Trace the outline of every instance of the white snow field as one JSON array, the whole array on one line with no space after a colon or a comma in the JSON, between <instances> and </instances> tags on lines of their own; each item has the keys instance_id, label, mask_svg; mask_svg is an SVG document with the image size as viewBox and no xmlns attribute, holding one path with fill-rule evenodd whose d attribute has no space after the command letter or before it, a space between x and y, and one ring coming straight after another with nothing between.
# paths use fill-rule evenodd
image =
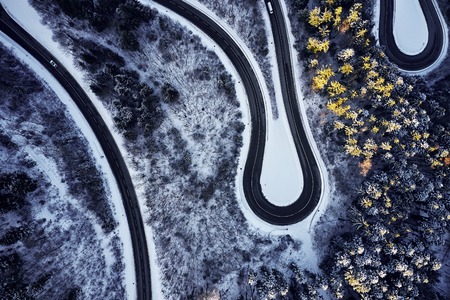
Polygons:
<instances>
[{"instance_id":1,"label":"white snow field","mask_svg":"<svg viewBox=\"0 0 450 300\"><path fill-rule=\"evenodd\" d=\"M286 206L296 201L301 194L303 187L303 182L302 171L290 131L290 129L286 119L284 110L279 112L280 119L274 120L269 117L269 123L266 142L260 182L262 187L262 191L266 198L273 204L280 206Z\"/></svg>"},{"instance_id":2,"label":"white snow field","mask_svg":"<svg viewBox=\"0 0 450 300\"><path fill-rule=\"evenodd\" d=\"M423 51L427 44L429 32L428 32L426 20L420 5L419 0L394 0L394 17L393 28L394 38L399 49L404 53L410 55L416 55Z\"/></svg>"},{"instance_id":3,"label":"white snow field","mask_svg":"<svg viewBox=\"0 0 450 300\"><path fill-rule=\"evenodd\" d=\"M400 69L403 73L411 75L425 75L437 68L447 55L448 49L448 27L436 0L431 0L437 12L443 31L443 48L438 59L431 65L423 70L409 71ZM410 13L415 14L424 15L420 7L418 0L395 0L395 7L398 7L400 1L401 3L399 9L395 8L394 17L398 19L398 26L403 22L407 23L415 21L416 18L410 17ZM416 38L416 34L413 35L413 39L409 42L406 37L404 38L400 37L400 35L408 35L399 32L395 33L395 27L394 29L394 37L398 46L403 52L407 54L408 46L410 50L413 48L413 44L416 44L415 48L419 48L419 43L413 42ZM373 20L374 24L372 32L377 42L377 45L380 46L379 39L379 34L380 0L375 0L373 10ZM425 29L418 29L426 32L428 38L428 31L425 24ZM408 9L402 9L403 4L404 5L408 6ZM417 2L418 8L415 4L411 6L411 3ZM419 24L413 24L414 28ZM407 27L404 29L410 31ZM412 11L416 9L416 12ZM395 34L399 36L397 38ZM420 21L416 23L420 23Z\"/></svg>"}]
</instances>

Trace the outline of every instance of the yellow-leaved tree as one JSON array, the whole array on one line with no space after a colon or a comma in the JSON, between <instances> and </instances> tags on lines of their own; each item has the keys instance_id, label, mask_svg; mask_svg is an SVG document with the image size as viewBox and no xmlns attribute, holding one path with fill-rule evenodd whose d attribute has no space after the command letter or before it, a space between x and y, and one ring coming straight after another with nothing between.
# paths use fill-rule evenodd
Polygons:
<instances>
[{"instance_id":1,"label":"yellow-leaved tree","mask_svg":"<svg viewBox=\"0 0 450 300\"><path fill-rule=\"evenodd\" d=\"M307 50L313 53L322 52L326 53L329 49L329 41L327 40L322 41L316 38L310 37L308 40L307 46Z\"/></svg>"},{"instance_id":2,"label":"yellow-leaved tree","mask_svg":"<svg viewBox=\"0 0 450 300\"><path fill-rule=\"evenodd\" d=\"M346 63L340 67L339 70L343 75L348 75L352 73L353 71L353 67L348 63Z\"/></svg>"},{"instance_id":3,"label":"yellow-leaved tree","mask_svg":"<svg viewBox=\"0 0 450 300\"><path fill-rule=\"evenodd\" d=\"M312 86L313 90L318 91L322 90L327 84L329 80L334 74L334 73L331 67L324 67L317 70L314 77L312 79Z\"/></svg>"},{"instance_id":4,"label":"yellow-leaved tree","mask_svg":"<svg viewBox=\"0 0 450 300\"><path fill-rule=\"evenodd\" d=\"M347 88L337 81L331 81L330 84L327 89L330 97L333 97L341 94L345 92Z\"/></svg>"},{"instance_id":5,"label":"yellow-leaved tree","mask_svg":"<svg viewBox=\"0 0 450 300\"><path fill-rule=\"evenodd\" d=\"M319 27L323 22L323 20L320 13L320 8L316 7L314 9L310 11L309 16L309 24L314 27Z\"/></svg>"}]
</instances>

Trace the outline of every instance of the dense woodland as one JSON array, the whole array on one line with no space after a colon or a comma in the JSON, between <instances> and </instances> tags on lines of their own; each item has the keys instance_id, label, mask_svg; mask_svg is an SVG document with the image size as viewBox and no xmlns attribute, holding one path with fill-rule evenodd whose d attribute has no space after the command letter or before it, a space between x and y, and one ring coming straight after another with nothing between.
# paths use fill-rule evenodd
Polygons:
<instances>
[{"instance_id":1,"label":"dense woodland","mask_svg":"<svg viewBox=\"0 0 450 300\"><path fill-rule=\"evenodd\" d=\"M354 186L348 202L346 223L352 225L347 232L337 232L328 249L328 255L324 257L322 268L328 279L328 287L336 298L346 298L350 297L384 299L424 298L428 299L445 298L450 287L445 282L447 270L441 268L448 245L447 239L450 219L450 202L448 173L450 162L449 101L449 73L434 79L434 85L428 85L429 78L407 76L398 72L381 50L375 46L374 38L371 34L372 24L372 7L367 2L339 1L319 1L292 1L291 14L301 29L297 31L298 46L305 69L305 75L310 79L310 91L322 95L325 119L321 121L327 138L337 149L349 155L349 165L358 165L359 176L354 170L347 178L360 177L354 182L363 182L358 186ZM440 280L439 275L444 276L443 288L430 288Z\"/></svg>"},{"instance_id":2,"label":"dense woodland","mask_svg":"<svg viewBox=\"0 0 450 300\"><path fill-rule=\"evenodd\" d=\"M0 175L0 299L77 299L97 297L112 298L124 298L122 248L121 243L114 231L117 225L108 193L102 174L92 157L87 142L75 125L65 107L47 85L22 63L5 46L0 46L0 72L2 76L0 80L0 161L1 167ZM51 182L54 176L61 182Z\"/></svg>"}]
</instances>

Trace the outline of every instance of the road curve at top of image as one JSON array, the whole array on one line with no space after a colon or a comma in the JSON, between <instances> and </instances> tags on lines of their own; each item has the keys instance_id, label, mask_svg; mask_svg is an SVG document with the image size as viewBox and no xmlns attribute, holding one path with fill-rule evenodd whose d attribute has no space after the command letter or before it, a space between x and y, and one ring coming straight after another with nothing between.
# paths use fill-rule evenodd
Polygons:
<instances>
[{"instance_id":1,"label":"road curve at top of image","mask_svg":"<svg viewBox=\"0 0 450 300\"><path fill-rule=\"evenodd\" d=\"M443 27L447 24L442 24L437 11L439 8L435 6L435 2L431 0L418 0L426 20L428 33L428 41L424 50L416 55L408 55L402 52L398 47L394 38L394 0L380 0L379 41L389 59L401 69L407 71L421 71L433 65L439 58L444 46L444 34Z\"/></svg>"},{"instance_id":2,"label":"road curve at top of image","mask_svg":"<svg viewBox=\"0 0 450 300\"><path fill-rule=\"evenodd\" d=\"M249 206L256 215L266 222L277 225L288 225L296 223L302 220L312 212L319 202L321 194L321 177L317 162L309 145L305 131L302 125L295 89L286 28L282 11L278 1L272 1L273 13L269 14L274 34L283 100L285 104L288 120L303 174L304 186L301 194L295 202L287 206L276 206L269 202L263 194L260 181L266 136L266 120L263 96L255 73L245 55L239 46L222 27L209 17L187 3L180 0L153 0L188 20L212 38L217 45L221 47L234 65L242 80L247 94L251 117L251 133L249 150L243 176L243 190Z\"/></svg>"},{"instance_id":3,"label":"road curve at top of image","mask_svg":"<svg viewBox=\"0 0 450 300\"><path fill-rule=\"evenodd\" d=\"M152 299L149 255L145 235L143 222L138 203L137 197L126 165L117 145L103 120L88 96L74 78L54 56L50 52L23 29L11 18L0 3L0 30L23 48L38 61L54 76L67 92L78 107L92 129L102 148L117 182L121 193L131 235L132 246L135 265L137 296L138 299Z\"/></svg>"}]
</instances>

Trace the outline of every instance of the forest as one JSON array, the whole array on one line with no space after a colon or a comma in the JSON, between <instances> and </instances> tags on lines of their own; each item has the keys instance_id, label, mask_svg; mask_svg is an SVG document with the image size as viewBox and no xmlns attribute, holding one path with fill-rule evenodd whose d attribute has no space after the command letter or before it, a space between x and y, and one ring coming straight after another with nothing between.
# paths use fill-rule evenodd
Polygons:
<instances>
[{"instance_id":1,"label":"forest","mask_svg":"<svg viewBox=\"0 0 450 300\"><path fill-rule=\"evenodd\" d=\"M372 33L372 5L367 2L355 3L351 1L326 0L322 1L313 1L307 6L305 1L292 1L291 13L303 30L297 32L297 42L311 93L319 94L323 100L323 132L339 152L348 154L349 166L357 165L349 175L361 182L348 197L345 232L336 231L325 256L321 267L328 278L328 286L335 298L392 299L419 298L435 299L446 297L449 286L445 283L448 269L441 269L448 251L448 233L450 217L450 202L448 173L450 162L450 141L448 117L449 73L432 80L425 77L413 77L401 74L376 45ZM440 279L444 284L438 288Z\"/></svg>"},{"instance_id":2,"label":"forest","mask_svg":"<svg viewBox=\"0 0 450 300\"><path fill-rule=\"evenodd\" d=\"M97 297L114 298L124 298L123 272L124 267L121 241L116 233L117 223L109 189L98 166L93 158L87 141L78 128L64 105L48 85L29 68L9 49L0 45L0 71L3 75L0 79L0 160L2 166L0 176L0 299L77 299Z\"/></svg>"}]
</instances>

